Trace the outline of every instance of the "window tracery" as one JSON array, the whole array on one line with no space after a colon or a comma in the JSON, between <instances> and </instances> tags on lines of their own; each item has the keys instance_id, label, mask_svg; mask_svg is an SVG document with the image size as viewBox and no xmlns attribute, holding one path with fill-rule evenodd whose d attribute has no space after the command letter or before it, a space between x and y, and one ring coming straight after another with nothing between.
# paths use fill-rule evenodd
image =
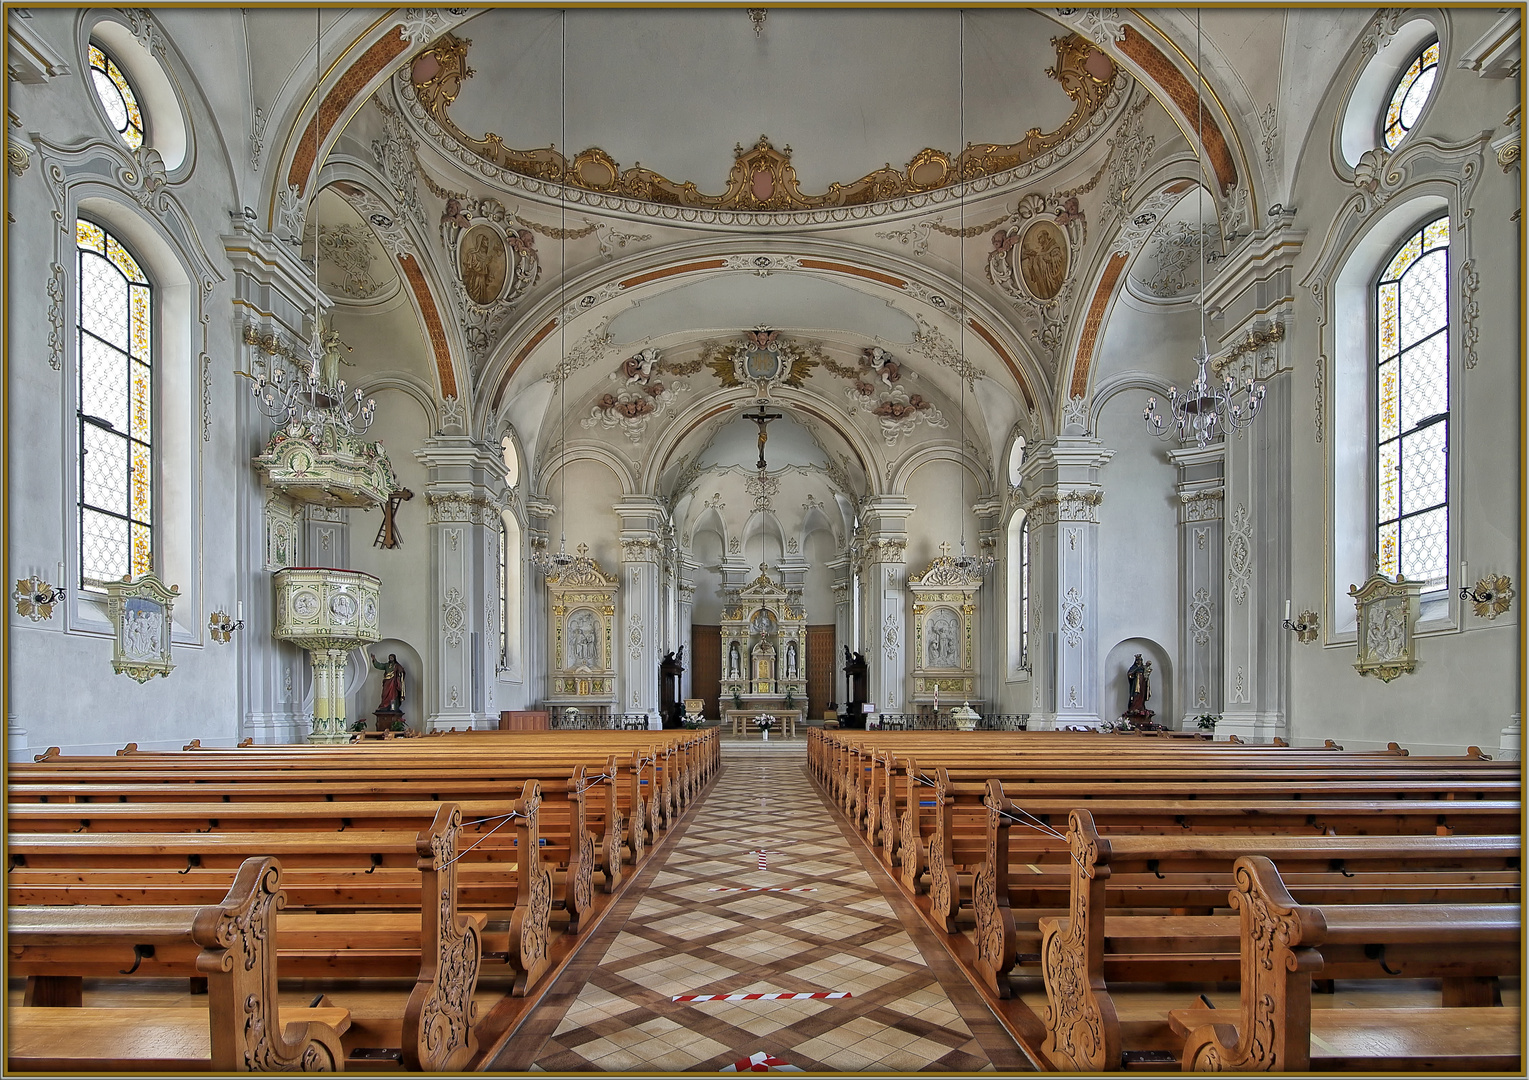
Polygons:
<instances>
[{"instance_id":1,"label":"window tracery","mask_svg":"<svg viewBox=\"0 0 1529 1080\"><path fill-rule=\"evenodd\" d=\"M81 585L98 585L130 575L135 577L153 569L154 473L153 289L135 257L110 232L84 219L77 220L77 261L78 425Z\"/></svg>"},{"instance_id":2,"label":"window tracery","mask_svg":"<svg viewBox=\"0 0 1529 1080\"><path fill-rule=\"evenodd\" d=\"M98 45L93 43L88 47L92 84L96 95L115 131L129 150L136 150L144 143L145 124L137 93L116 61Z\"/></svg>"},{"instance_id":3,"label":"window tracery","mask_svg":"<svg viewBox=\"0 0 1529 1080\"><path fill-rule=\"evenodd\" d=\"M1395 251L1375 287L1377 339L1374 404L1376 569L1383 574L1424 581L1425 590L1447 585L1449 556L1448 455L1449 381L1449 219L1446 214L1420 227Z\"/></svg>"},{"instance_id":4,"label":"window tracery","mask_svg":"<svg viewBox=\"0 0 1529 1080\"><path fill-rule=\"evenodd\" d=\"M1416 122L1429 98L1438 73L1440 47L1438 41L1434 40L1422 49L1400 76L1391 94L1383 121L1383 141L1387 150L1394 150Z\"/></svg>"}]
</instances>

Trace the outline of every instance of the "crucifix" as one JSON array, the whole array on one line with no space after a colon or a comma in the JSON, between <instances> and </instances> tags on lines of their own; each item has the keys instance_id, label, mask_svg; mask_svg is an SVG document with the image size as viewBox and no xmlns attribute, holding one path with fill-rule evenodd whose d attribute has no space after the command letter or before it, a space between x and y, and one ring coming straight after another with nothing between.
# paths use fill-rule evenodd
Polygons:
<instances>
[{"instance_id":1,"label":"crucifix","mask_svg":"<svg viewBox=\"0 0 1529 1080\"><path fill-rule=\"evenodd\" d=\"M767 424L773 420L781 418L783 414L777 413L765 413L764 408L764 403L760 401L757 413L741 413L743 418L755 422L759 428L758 445L759 459L755 467L763 471L767 465L764 453L767 440Z\"/></svg>"}]
</instances>

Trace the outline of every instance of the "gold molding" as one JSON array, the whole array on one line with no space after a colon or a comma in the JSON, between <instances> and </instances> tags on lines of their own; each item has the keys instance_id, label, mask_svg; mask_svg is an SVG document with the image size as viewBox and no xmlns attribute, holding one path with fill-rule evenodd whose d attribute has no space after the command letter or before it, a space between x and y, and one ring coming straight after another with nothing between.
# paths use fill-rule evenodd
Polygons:
<instances>
[{"instance_id":1,"label":"gold molding","mask_svg":"<svg viewBox=\"0 0 1529 1080\"><path fill-rule=\"evenodd\" d=\"M553 147L520 150L506 146L501 136L490 132L476 139L454 125L448 110L473 72L465 61L471 40L448 33L413 59L409 75L415 95L428 116L463 147L503 169L540 180L648 202L707 209L789 211L864 205L943 188L1013 169L1044 154L1068 140L1087 123L1108 96L1119 71L1113 60L1077 33L1051 39L1058 59L1046 72L1076 104L1071 115L1052 133L1032 128L1017 143L971 143L956 156L935 148L924 148L900 171L888 165L849 183L833 183L820 195L801 192L788 146L778 151L764 135L751 147L736 146L726 190L719 194L702 193L692 181L675 181L639 165L624 170L607 152L594 146L577 153L571 162Z\"/></svg>"}]
</instances>

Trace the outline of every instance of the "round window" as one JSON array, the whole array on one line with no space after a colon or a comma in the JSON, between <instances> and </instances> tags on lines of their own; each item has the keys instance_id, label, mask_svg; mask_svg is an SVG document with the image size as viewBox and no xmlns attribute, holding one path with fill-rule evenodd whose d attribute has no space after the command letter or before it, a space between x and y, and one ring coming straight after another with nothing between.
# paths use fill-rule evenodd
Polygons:
<instances>
[{"instance_id":1,"label":"round window","mask_svg":"<svg viewBox=\"0 0 1529 1080\"><path fill-rule=\"evenodd\" d=\"M137 150L144 141L145 125L137 94L122 70L110 54L93 42L88 48L93 88L109 120L114 126L119 137L130 150Z\"/></svg>"}]
</instances>

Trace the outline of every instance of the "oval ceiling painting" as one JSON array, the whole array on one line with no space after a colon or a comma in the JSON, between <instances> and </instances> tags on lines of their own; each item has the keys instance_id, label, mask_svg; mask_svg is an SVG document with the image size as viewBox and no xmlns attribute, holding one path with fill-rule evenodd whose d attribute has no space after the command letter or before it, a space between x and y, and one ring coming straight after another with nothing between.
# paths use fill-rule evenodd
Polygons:
<instances>
[{"instance_id":1,"label":"oval ceiling painting","mask_svg":"<svg viewBox=\"0 0 1529 1080\"><path fill-rule=\"evenodd\" d=\"M506 282L508 259L504 238L492 226L481 224L468 230L462 237L459 258L460 271L465 291L474 302L481 305L491 304L502 295Z\"/></svg>"},{"instance_id":2,"label":"oval ceiling painting","mask_svg":"<svg viewBox=\"0 0 1529 1080\"><path fill-rule=\"evenodd\" d=\"M1048 220L1037 220L1027 228L1019 246L1019 270L1025 286L1034 297L1041 300L1052 300L1059 293L1067 277L1069 256L1068 242L1060 227Z\"/></svg>"}]
</instances>

